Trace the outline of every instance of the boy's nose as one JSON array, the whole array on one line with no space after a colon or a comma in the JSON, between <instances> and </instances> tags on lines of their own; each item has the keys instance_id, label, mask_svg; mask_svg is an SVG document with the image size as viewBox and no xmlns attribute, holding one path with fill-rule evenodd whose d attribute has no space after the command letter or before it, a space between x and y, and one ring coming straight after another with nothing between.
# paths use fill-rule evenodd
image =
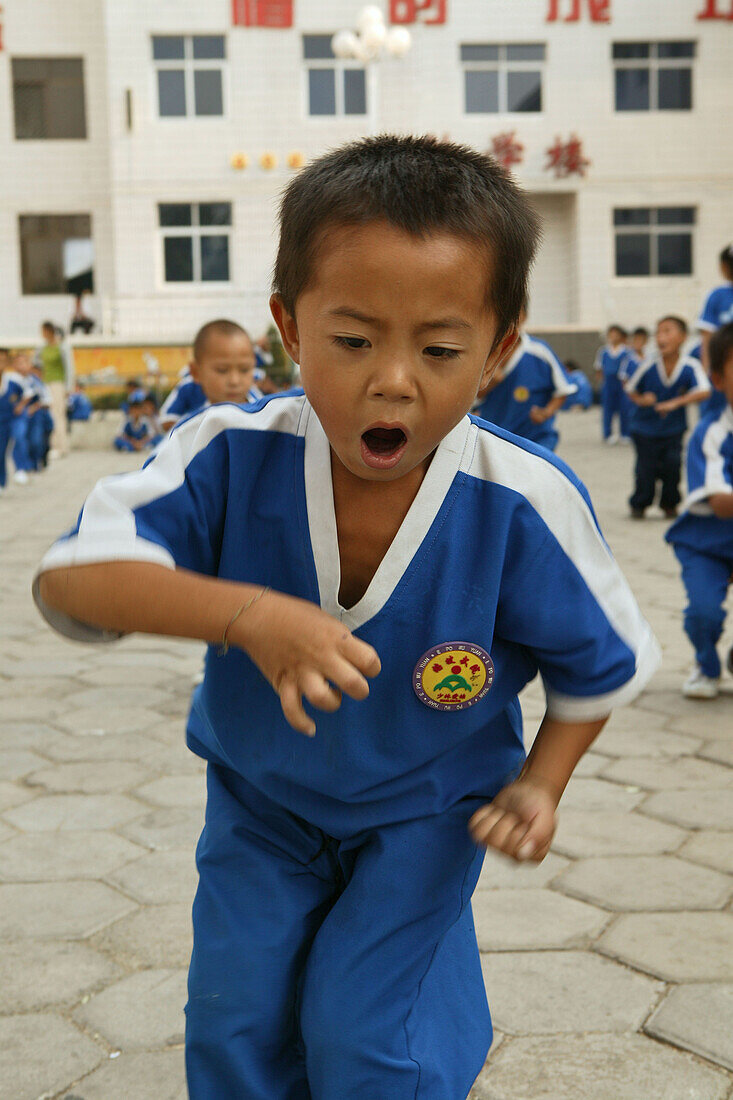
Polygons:
<instances>
[{"instance_id":1,"label":"boy's nose","mask_svg":"<svg viewBox=\"0 0 733 1100\"><path fill-rule=\"evenodd\" d=\"M409 364L401 358L396 358L382 364L374 371L369 390L370 396L379 397L394 401L405 401L414 399L416 393L414 374Z\"/></svg>"}]
</instances>

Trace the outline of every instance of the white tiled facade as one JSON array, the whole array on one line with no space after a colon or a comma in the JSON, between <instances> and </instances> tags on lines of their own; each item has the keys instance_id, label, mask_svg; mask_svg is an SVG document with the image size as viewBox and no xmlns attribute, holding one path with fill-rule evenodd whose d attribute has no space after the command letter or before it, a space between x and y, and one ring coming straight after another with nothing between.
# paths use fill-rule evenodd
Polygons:
<instances>
[{"instance_id":1,"label":"white tiled facade","mask_svg":"<svg viewBox=\"0 0 733 1100\"><path fill-rule=\"evenodd\" d=\"M580 20L565 21L574 0L559 0L560 19L547 22L552 0L448 0L444 25L412 25L413 47L405 59L380 61L368 70L368 116L309 117L302 35L352 27L360 7L358 0L294 0L294 23L289 29L234 27L229 0L4 0L0 112L0 271L0 343L33 332L44 317L68 323L70 297L22 294L18 219L21 214L85 213L91 215L95 257L95 291L87 307L117 338L187 340L198 325L213 316L232 315L259 332L267 322L268 287L274 251L278 194L292 173L285 161L296 150L308 159L345 140L381 130L430 132L486 149L495 135L513 130L526 151L515 172L545 218L545 240L534 278L531 322L536 326L601 327L613 320L651 324L661 313L676 312L692 320L706 290L717 281L717 252L733 238L733 150L729 132L733 19L696 20L708 0L609 0L610 22L591 22L589 0L580 0ZM87 135L86 140L17 140L14 135L11 58L67 56L84 59ZM152 35L224 34L226 43L223 117L160 118L158 114ZM165 284L158 203L231 202L230 279L228 285ZM541 113L466 114L461 43L545 43ZM692 110L615 112L612 51L614 41L694 41ZM693 270L690 276L615 277L613 208L694 206ZM556 178L544 168L547 147L576 133L591 164L585 177ZM274 153L278 166L268 171L258 163L265 152ZM248 168L237 171L230 162L237 152L248 156ZM132 127L127 124L126 101L132 106ZM724 15L732 0L717 0Z\"/></svg>"}]
</instances>

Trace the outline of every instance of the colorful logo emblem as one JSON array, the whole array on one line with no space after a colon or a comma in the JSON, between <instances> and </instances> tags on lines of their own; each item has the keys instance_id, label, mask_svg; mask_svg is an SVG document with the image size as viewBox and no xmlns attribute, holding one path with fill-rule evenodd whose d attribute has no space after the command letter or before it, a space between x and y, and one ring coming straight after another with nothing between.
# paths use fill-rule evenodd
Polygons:
<instances>
[{"instance_id":1,"label":"colorful logo emblem","mask_svg":"<svg viewBox=\"0 0 733 1100\"><path fill-rule=\"evenodd\" d=\"M465 709L473 705L486 695L490 689L494 678L494 667L489 653L479 646L465 642L447 642L434 647L423 654L416 666L413 675L413 686L417 696L425 705L438 710L448 711Z\"/></svg>"},{"instance_id":2,"label":"colorful logo emblem","mask_svg":"<svg viewBox=\"0 0 733 1100\"><path fill-rule=\"evenodd\" d=\"M526 402L530 397L530 390L525 386L517 386L514 391L513 394L514 399L518 402Z\"/></svg>"}]
</instances>

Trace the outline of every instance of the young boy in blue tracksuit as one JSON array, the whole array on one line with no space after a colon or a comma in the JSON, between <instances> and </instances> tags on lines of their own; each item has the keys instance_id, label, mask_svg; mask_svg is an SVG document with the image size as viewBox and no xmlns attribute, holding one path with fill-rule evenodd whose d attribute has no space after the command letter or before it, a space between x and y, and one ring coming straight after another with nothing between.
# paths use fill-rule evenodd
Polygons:
<instances>
[{"instance_id":1,"label":"young boy in blue tracksuit","mask_svg":"<svg viewBox=\"0 0 733 1100\"><path fill-rule=\"evenodd\" d=\"M709 353L709 344L713 333L726 324L733 322L733 244L729 244L721 250L718 258L720 273L724 281L708 293L703 302L697 322L697 327L701 335L698 355L706 372L710 374ZM725 395L713 386L711 397L701 405L701 415L722 411L726 407Z\"/></svg>"},{"instance_id":2,"label":"young boy in blue tracksuit","mask_svg":"<svg viewBox=\"0 0 733 1100\"><path fill-rule=\"evenodd\" d=\"M144 412L144 407L147 396L145 390L139 389L131 392L126 403L127 416L120 432L114 439L113 444L116 450L132 453L151 449L155 440L155 432Z\"/></svg>"},{"instance_id":3,"label":"young boy in blue tracksuit","mask_svg":"<svg viewBox=\"0 0 733 1100\"><path fill-rule=\"evenodd\" d=\"M715 646L721 635L725 618L724 605L733 570L733 324L728 324L716 330L709 343L710 376L715 388L725 396L725 406L701 419L690 438L687 455L687 475L688 491L682 516L668 529L666 539L672 546L682 568L682 577L688 601L684 616L684 628L695 650L696 667L682 688L683 694L691 698L708 699L718 695L722 666Z\"/></svg>"},{"instance_id":4,"label":"young boy in blue tracksuit","mask_svg":"<svg viewBox=\"0 0 733 1100\"><path fill-rule=\"evenodd\" d=\"M687 325L680 317L668 316L658 321L656 339L659 355L640 364L626 382L626 391L634 406L630 428L636 455L634 491L629 500L632 518L642 519L646 509L654 502L657 481L661 481L660 507L668 518L676 516L680 498L679 485L681 469L682 439L687 426L686 406L705 400L710 394L710 384L699 362L682 354L681 350L687 336Z\"/></svg>"},{"instance_id":5,"label":"young boy in blue tracksuit","mask_svg":"<svg viewBox=\"0 0 733 1100\"><path fill-rule=\"evenodd\" d=\"M627 331L619 324L613 324L608 327L606 335L606 344L598 350L593 368L601 375L602 381L601 395L602 417L602 431L604 443L614 444L629 437L629 407L624 398L624 383L629 352L626 345ZM614 421L617 416L619 423L619 433L614 432Z\"/></svg>"},{"instance_id":6,"label":"young boy in blue tracksuit","mask_svg":"<svg viewBox=\"0 0 733 1100\"><path fill-rule=\"evenodd\" d=\"M577 388L548 344L522 331L520 341L514 353L504 367L496 371L475 406L476 415L522 437L555 451L559 439L554 417L568 396L575 393ZM523 311L520 317L520 326L524 325L527 314Z\"/></svg>"},{"instance_id":7,"label":"young boy in blue tracksuit","mask_svg":"<svg viewBox=\"0 0 733 1100\"><path fill-rule=\"evenodd\" d=\"M535 216L509 176L490 157L437 139L383 135L344 146L314 161L293 179L284 196L271 308L288 352L299 365L304 389L246 406L217 405L179 425L142 471L101 481L84 506L79 525L47 552L34 587L39 606L57 629L93 641L141 630L209 641L205 680L195 695L188 744L208 761L208 815L197 853L199 872L187 1011L187 1074L191 1100L454 1100L465 1098L484 1061L492 1036L470 906L486 845L519 860L542 860L553 838L556 805L574 767L615 705L632 699L657 666L657 647L598 529L586 492L569 469L546 450L467 414L480 387L512 356L537 230ZM525 760L517 692L540 670L547 690L548 712Z\"/></svg>"}]
</instances>

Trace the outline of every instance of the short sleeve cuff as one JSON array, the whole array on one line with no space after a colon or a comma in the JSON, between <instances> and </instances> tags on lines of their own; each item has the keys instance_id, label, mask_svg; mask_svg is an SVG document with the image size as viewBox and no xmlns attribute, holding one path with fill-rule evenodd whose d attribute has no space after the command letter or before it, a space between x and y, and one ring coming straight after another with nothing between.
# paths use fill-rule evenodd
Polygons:
<instances>
[{"instance_id":1,"label":"short sleeve cuff","mask_svg":"<svg viewBox=\"0 0 733 1100\"><path fill-rule=\"evenodd\" d=\"M716 494L729 494L733 493L733 486L723 481L718 483L707 483L689 493L684 502L684 506L685 510L707 501L710 496Z\"/></svg>"},{"instance_id":2,"label":"short sleeve cuff","mask_svg":"<svg viewBox=\"0 0 733 1100\"><path fill-rule=\"evenodd\" d=\"M696 323L696 325L699 331L715 332L719 326L713 322L709 321L702 317L699 317Z\"/></svg>"},{"instance_id":3,"label":"short sleeve cuff","mask_svg":"<svg viewBox=\"0 0 733 1100\"><path fill-rule=\"evenodd\" d=\"M661 650L655 636L648 630L638 652L636 670L632 678L615 690L597 696L570 696L555 691L546 684L547 710L548 716L557 720L571 722L582 722L598 720L607 716L616 708L630 703L640 694L660 665L661 661Z\"/></svg>"}]
</instances>

